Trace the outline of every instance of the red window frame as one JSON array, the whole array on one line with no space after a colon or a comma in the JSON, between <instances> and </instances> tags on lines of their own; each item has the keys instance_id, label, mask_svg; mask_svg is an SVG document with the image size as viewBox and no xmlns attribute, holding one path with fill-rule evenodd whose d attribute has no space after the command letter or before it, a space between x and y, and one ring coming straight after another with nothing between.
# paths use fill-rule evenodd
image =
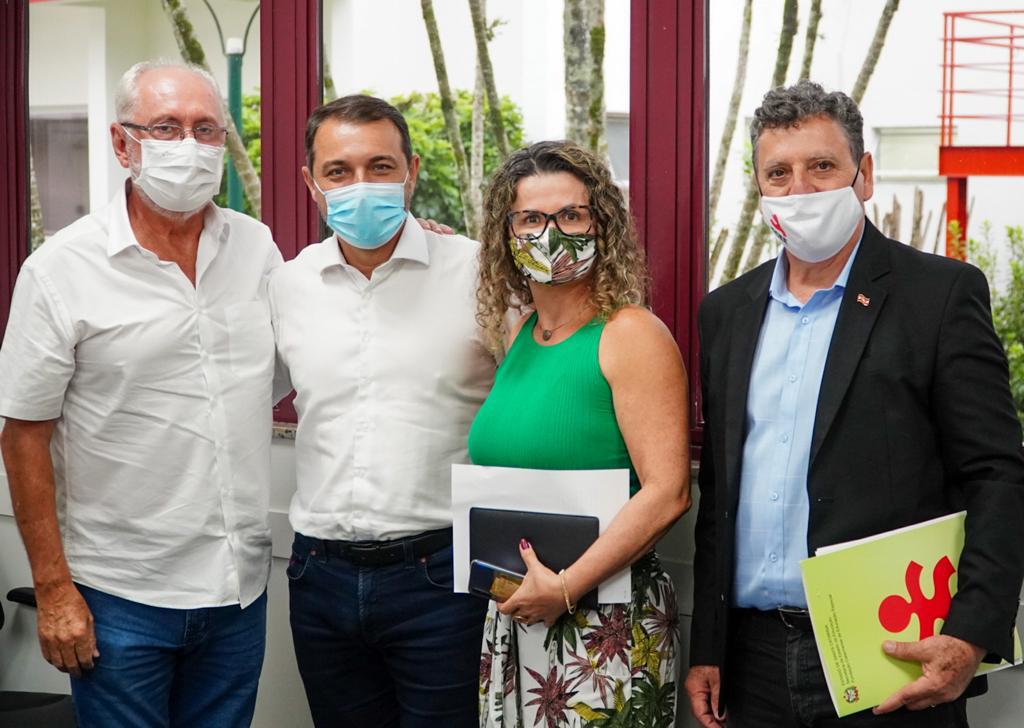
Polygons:
<instances>
[{"instance_id":1,"label":"red window frame","mask_svg":"<svg viewBox=\"0 0 1024 728\"><path fill-rule=\"evenodd\" d=\"M692 422L699 426L699 403L696 310L705 291L706 103L706 0L631 0L630 202L652 271L654 309L674 334L690 373ZM307 115L321 101L321 0L263 0L261 4L262 186L263 221L269 225L284 256L290 258L320 235L320 219L298 172L304 162L303 135ZM16 275L27 254L29 237L28 200L27 0L0 0L0 169L10 171L0 177L0 326L5 326ZM699 443L699 427L694 427L694 441ZM282 410L278 417L295 416Z\"/></svg>"},{"instance_id":2,"label":"red window frame","mask_svg":"<svg viewBox=\"0 0 1024 728\"><path fill-rule=\"evenodd\" d=\"M653 280L653 308L674 334L689 373L691 434L694 448L699 448L702 430L700 403L698 341L696 323L698 305L706 290L706 171L707 69L707 16L705 0L631 0L630 141L630 203L641 238L644 243Z\"/></svg>"},{"instance_id":3,"label":"red window frame","mask_svg":"<svg viewBox=\"0 0 1024 728\"><path fill-rule=\"evenodd\" d=\"M27 0L3 0L0 4L0 168L6 172L0 175L0 284L0 327L5 329L9 313L10 302L17 274L28 253L30 229L28 197L29 162L28 157L28 111L27 104L28 82L28 6Z\"/></svg>"}]
</instances>

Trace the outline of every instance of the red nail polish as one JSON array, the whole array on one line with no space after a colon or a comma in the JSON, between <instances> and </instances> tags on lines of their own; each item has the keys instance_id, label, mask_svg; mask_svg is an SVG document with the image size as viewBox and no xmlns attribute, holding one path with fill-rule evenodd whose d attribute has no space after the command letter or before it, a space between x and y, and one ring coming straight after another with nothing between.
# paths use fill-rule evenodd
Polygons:
<instances>
[{"instance_id":1,"label":"red nail polish","mask_svg":"<svg viewBox=\"0 0 1024 728\"><path fill-rule=\"evenodd\" d=\"M520 540L520 547L521 549L526 550L530 549L531 547L530 543L524 538Z\"/></svg>"}]
</instances>

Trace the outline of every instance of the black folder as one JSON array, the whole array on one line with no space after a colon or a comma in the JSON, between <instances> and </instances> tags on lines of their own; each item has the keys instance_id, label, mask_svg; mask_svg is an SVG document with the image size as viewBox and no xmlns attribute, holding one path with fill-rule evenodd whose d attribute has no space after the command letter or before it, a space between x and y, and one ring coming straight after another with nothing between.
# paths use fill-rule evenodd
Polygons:
<instances>
[{"instance_id":1,"label":"black folder","mask_svg":"<svg viewBox=\"0 0 1024 728\"><path fill-rule=\"evenodd\" d=\"M599 536L599 519L593 516L571 515L473 507L469 511L469 561L480 560L519 574L525 574L526 568L519 553L519 541L524 538L530 543L540 561L547 567L555 572L572 565ZM597 589L578 599L579 607L597 609Z\"/></svg>"}]
</instances>

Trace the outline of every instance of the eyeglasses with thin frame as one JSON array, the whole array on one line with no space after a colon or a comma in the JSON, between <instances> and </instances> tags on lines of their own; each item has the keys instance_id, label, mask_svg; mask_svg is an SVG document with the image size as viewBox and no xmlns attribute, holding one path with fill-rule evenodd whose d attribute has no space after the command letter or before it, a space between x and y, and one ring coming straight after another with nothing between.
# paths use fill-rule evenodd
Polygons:
<instances>
[{"instance_id":1,"label":"eyeglasses with thin frame","mask_svg":"<svg viewBox=\"0 0 1024 728\"><path fill-rule=\"evenodd\" d=\"M147 132L154 140L165 141L181 140L185 138L186 132L191 132L198 143L218 146L224 144L227 133L227 129L211 123L201 123L191 127L185 127L179 124L169 122L150 125L143 125L125 122L119 122L122 127Z\"/></svg>"},{"instance_id":2,"label":"eyeglasses with thin frame","mask_svg":"<svg viewBox=\"0 0 1024 728\"><path fill-rule=\"evenodd\" d=\"M514 236L523 239L536 239L543 236L551 222L555 223L556 228L565 235L578 235L590 233L594 222L590 207L585 205L569 205L554 213L545 213L540 211L530 210L513 211L508 213L507 218Z\"/></svg>"}]
</instances>

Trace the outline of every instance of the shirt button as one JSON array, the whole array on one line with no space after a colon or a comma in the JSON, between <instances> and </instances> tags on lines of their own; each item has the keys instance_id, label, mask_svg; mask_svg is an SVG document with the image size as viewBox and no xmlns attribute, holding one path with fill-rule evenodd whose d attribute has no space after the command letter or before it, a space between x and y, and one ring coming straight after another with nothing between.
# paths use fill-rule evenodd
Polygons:
<instances>
[{"instance_id":1,"label":"shirt button","mask_svg":"<svg viewBox=\"0 0 1024 728\"><path fill-rule=\"evenodd\" d=\"M797 380L797 376L795 375L789 375L788 379L790 383L795 383Z\"/></svg>"},{"instance_id":2,"label":"shirt button","mask_svg":"<svg viewBox=\"0 0 1024 728\"><path fill-rule=\"evenodd\" d=\"M778 558L777 554L773 553L769 553L769 560L774 563L777 562Z\"/></svg>"},{"instance_id":3,"label":"shirt button","mask_svg":"<svg viewBox=\"0 0 1024 728\"><path fill-rule=\"evenodd\" d=\"M782 443L787 443L789 440L789 435L787 434L783 434L781 438Z\"/></svg>"},{"instance_id":4,"label":"shirt button","mask_svg":"<svg viewBox=\"0 0 1024 728\"><path fill-rule=\"evenodd\" d=\"M770 495L770 500L773 501L777 501L779 498L779 494L776 492L772 492Z\"/></svg>"},{"instance_id":5,"label":"shirt button","mask_svg":"<svg viewBox=\"0 0 1024 728\"><path fill-rule=\"evenodd\" d=\"M809 317L806 316L802 317L801 322L803 325L807 325L810 321Z\"/></svg>"}]
</instances>

